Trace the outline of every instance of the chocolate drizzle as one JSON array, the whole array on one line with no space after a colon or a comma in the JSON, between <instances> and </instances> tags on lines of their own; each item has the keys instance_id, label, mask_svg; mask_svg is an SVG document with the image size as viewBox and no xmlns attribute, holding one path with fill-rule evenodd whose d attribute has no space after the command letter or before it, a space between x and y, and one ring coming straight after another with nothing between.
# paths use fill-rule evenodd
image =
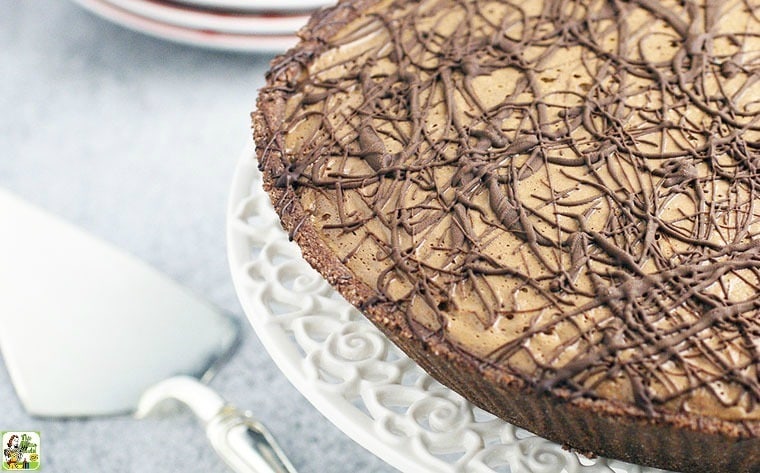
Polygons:
<instances>
[{"instance_id":1,"label":"chocolate drizzle","mask_svg":"<svg viewBox=\"0 0 760 473\"><path fill-rule=\"evenodd\" d=\"M644 0L503 2L436 0L419 2L385 1L340 31L294 84L276 146L282 158L278 185L293 189L343 263L377 291L377 302L403 312L424 336L446 337L455 345L521 377L538 391L564 388L581 397L631 400L652 417L662 410L713 415L731 420L760 420L760 80L760 8L743 1L672 2ZM467 342L453 332L463 324L501 341L496 347Z\"/></svg>"}]
</instances>

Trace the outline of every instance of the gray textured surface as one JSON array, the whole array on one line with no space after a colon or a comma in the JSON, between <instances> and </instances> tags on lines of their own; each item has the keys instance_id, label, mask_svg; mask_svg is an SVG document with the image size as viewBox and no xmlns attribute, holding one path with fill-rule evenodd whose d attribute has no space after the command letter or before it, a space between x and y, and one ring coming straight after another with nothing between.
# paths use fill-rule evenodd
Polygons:
<instances>
[{"instance_id":1,"label":"gray textured surface","mask_svg":"<svg viewBox=\"0 0 760 473\"><path fill-rule=\"evenodd\" d=\"M141 258L237 317L242 317L227 268L224 237L226 199L235 165L248 133L248 114L270 57L238 55L204 51L161 41L114 26L62 0L5 0L0 20L0 184ZM138 422L126 417L105 419L53 421L28 418L18 401L4 367L0 362L0 430L41 430L44 472L194 472L227 471L207 446L203 433L188 412L180 411ZM239 407L253 409L276 435L300 472L395 472L332 426L294 389L274 365L247 324L242 348L210 385Z\"/></svg>"}]
</instances>

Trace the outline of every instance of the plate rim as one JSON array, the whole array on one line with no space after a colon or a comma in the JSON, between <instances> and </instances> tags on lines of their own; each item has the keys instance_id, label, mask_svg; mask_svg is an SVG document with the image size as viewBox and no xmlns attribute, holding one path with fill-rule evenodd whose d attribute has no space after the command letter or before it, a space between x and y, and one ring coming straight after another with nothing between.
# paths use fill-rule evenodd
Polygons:
<instances>
[{"instance_id":1,"label":"plate rim","mask_svg":"<svg viewBox=\"0 0 760 473\"><path fill-rule=\"evenodd\" d=\"M276 9L269 6L252 5L252 0L170 0L175 4L183 4L201 8L217 10L229 10L253 12L271 12L275 10L278 12L301 12L313 10L332 5L334 1L328 0L313 0L309 1L299 0L278 0Z\"/></svg>"},{"instance_id":2,"label":"plate rim","mask_svg":"<svg viewBox=\"0 0 760 473\"><path fill-rule=\"evenodd\" d=\"M309 13L274 13L264 14L252 12L248 13L230 12L197 9L176 4L150 0L101 0L115 7L139 16L169 25L203 31L211 30L217 33L267 35L291 35L304 26L310 17Z\"/></svg>"},{"instance_id":3,"label":"plate rim","mask_svg":"<svg viewBox=\"0 0 760 473\"><path fill-rule=\"evenodd\" d=\"M281 53L295 45L299 39L294 35L272 35L234 34L190 29L164 23L137 15L117 7L103 0L70 0L75 4L95 15L127 29L153 37L181 44L222 51L244 53Z\"/></svg>"}]
</instances>

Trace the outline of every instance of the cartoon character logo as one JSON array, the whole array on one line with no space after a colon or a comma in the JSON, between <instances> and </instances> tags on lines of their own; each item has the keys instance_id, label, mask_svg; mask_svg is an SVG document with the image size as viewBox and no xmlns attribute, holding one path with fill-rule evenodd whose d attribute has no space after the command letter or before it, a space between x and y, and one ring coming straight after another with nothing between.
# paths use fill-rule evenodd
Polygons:
<instances>
[{"instance_id":1,"label":"cartoon character logo","mask_svg":"<svg viewBox=\"0 0 760 473\"><path fill-rule=\"evenodd\" d=\"M2 437L3 457L2 470L8 471L31 470L38 470L40 465L39 456L39 432L3 432Z\"/></svg>"},{"instance_id":2,"label":"cartoon character logo","mask_svg":"<svg viewBox=\"0 0 760 473\"><path fill-rule=\"evenodd\" d=\"M9 470L10 469L15 469L15 467L19 462L20 457L22 456L20 450L20 439L18 435L12 434L9 439L4 450L4 460Z\"/></svg>"}]
</instances>

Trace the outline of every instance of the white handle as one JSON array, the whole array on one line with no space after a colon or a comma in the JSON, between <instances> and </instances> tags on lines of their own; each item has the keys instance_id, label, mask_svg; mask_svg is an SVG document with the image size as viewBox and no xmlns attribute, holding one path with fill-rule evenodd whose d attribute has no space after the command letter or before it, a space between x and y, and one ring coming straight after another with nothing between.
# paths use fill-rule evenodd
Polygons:
<instances>
[{"instance_id":1,"label":"white handle","mask_svg":"<svg viewBox=\"0 0 760 473\"><path fill-rule=\"evenodd\" d=\"M165 380L148 389L141 398L135 416L139 418L145 417L159 404L168 399L179 400L190 408L204 425L207 436L213 448L231 469L238 473L296 473L295 469L289 461L269 431L248 412L243 412L228 404L210 388L191 377L180 376Z\"/></svg>"}]
</instances>

